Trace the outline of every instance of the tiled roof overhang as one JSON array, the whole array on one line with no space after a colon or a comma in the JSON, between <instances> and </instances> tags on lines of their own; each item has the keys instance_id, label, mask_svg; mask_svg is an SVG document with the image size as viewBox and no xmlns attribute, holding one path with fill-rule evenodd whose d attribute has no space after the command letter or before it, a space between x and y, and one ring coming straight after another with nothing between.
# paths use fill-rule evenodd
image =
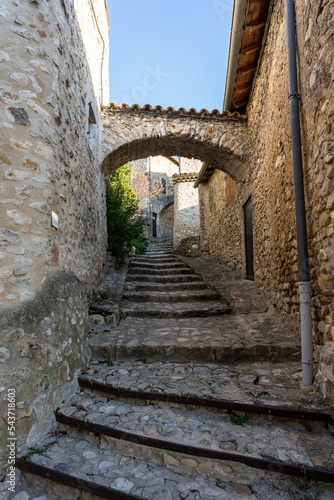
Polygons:
<instances>
[{"instance_id":1,"label":"tiled roof overhang","mask_svg":"<svg viewBox=\"0 0 334 500\"><path fill-rule=\"evenodd\" d=\"M244 113L250 97L253 85L254 78L256 74L266 36L268 24L272 7L272 0L248 0L246 10L240 44L236 74L228 76L234 79L234 85L232 97L232 103L228 109L229 111L233 112L237 111L242 114Z\"/></svg>"},{"instance_id":2,"label":"tiled roof overhang","mask_svg":"<svg viewBox=\"0 0 334 500\"><path fill-rule=\"evenodd\" d=\"M205 109L198 111L194 108L187 110L182 107L176 110L172 107L167 107L166 109L159 105L153 108L151 105L147 104L141 107L139 104L134 104L130 106L124 102L119 105L113 102L112 102L107 105L103 106L103 110L107 111L108 110L118 112L126 112L150 114L157 116L162 115L177 117L190 117L216 119L224 119L245 120L246 116L242 115L237 112L230 113L229 111L225 111L221 112L217 109L210 112Z\"/></svg>"},{"instance_id":3,"label":"tiled roof overhang","mask_svg":"<svg viewBox=\"0 0 334 500\"><path fill-rule=\"evenodd\" d=\"M203 163L202 167L196 179L194 184L194 188L196 188L202 183L207 183L213 174L215 169L215 168L212 164L204 163Z\"/></svg>"}]
</instances>

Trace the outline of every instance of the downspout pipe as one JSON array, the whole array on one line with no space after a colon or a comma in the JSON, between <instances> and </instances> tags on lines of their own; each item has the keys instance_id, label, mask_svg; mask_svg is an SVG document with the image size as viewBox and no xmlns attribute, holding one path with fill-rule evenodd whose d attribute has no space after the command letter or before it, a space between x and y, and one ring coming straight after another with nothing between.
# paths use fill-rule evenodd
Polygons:
<instances>
[{"instance_id":1,"label":"downspout pipe","mask_svg":"<svg viewBox=\"0 0 334 500\"><path fill-rule=\"evenodd\" d=\"M179 157L179 174L183 173L182 172L182 160L180 155Z\"/></svg>"},{"instance_id":2,"label":"downspout pipe","mask_svg":"<svg viewBox=\"0 0 334 500\"><path fill-rule=\"evenodd\" d=\"M289 97L291 136L294 179L295 201L297 234L299 269L300 312L301 330L302 368L303 384L306 387L312 385L313 381L313 355L312 332L311 303L311 288L309 267L306 218L303 172L300 117L300 111L299 107L300 95L298 91L298 81L296 48L296 24L294 0L285 0L286 31Z\"/></svg>"}]
</instances>

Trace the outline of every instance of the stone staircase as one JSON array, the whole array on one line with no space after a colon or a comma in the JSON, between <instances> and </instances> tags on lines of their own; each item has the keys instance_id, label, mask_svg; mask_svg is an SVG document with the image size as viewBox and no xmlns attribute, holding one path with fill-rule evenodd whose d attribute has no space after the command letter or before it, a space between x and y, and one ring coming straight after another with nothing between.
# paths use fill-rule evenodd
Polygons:
<instances>
[{"instance_id":1,"label":"stone staircase","mask_svg":"<svg viewBox=\"0 0 334 500\"><path fill-rule=\"evenodd\" d=\"M132 317L149 317L164 318L187 317L206 317L230 313L231 309L227 304L219 302L222 296L218 292L211 290L201 277L179 259L164 252L166 248L164 245L164 251L148 250L144 256L133 258L129 266L125 291L121 305L121 318Z\"/></svg>"},{"instance_id":2,"label":"stone staircase","mask_svg":"<svg viewBox=\"0 0 334 500\"><path fill-rule=\"evenodd\" d=\"M154 246L143 256L134 257L129 266L121 306L121 320L118 326L92 324L90 343L92 362L78 378L79 390L55 412L59 430L33 450L26 450L26 460L17 459L17 466L21 471L19 500L64 498L86 499L91 498L165 500L239 500L314 499L329 500L334 498L334 421L315 388L307 392L300 388L299 340L284 322L262 309L250 312L240 299L243 292L246 303L254 290L254 284L238 283L235 302L222 300L220 292L211 288L200 274L164 249Z\"/></svg>"}]
</instances>

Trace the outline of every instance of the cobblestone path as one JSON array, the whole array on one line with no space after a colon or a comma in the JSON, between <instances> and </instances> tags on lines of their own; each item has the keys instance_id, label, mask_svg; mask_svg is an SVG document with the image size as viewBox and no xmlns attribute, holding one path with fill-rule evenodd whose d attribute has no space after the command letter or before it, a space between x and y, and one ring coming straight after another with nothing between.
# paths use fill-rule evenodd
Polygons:
<instances>
[{"instance_id":1,"label":"cobblestone path","mask_svg":"<svg viewBox=\"0 0 334 500\"><path fill-rule=\"evenodd\" d=\"M17 463L22 470L16 497L0 491L4 499L24 500L109 498L116 500L136 499L157 500L305 500L334 500L334 476L326 473L334 470L334 423L315 386L309 392L301 389L300 347L298 337L290 327L271 313L252 283L230 277L219 281L217 274L208 281L204 261L178 258L170 253L166 245L152 249L146 255L134 257L122 282L123 293L117 313L103 302L91 310L92 327L89 340L93 360L78 379L79 390L57 410L58 432L38 445L39 452L26 449L26 460ZM117 314L121 319L115 327Z\"/></svg>"}]
</instances>

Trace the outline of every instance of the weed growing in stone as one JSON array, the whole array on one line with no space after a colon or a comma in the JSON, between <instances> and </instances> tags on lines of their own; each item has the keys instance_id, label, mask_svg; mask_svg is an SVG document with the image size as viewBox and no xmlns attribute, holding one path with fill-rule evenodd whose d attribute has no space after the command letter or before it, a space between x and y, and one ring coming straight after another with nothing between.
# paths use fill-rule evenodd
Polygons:
<instances>
[{"instance_id":1,"label":"weed growing in stone","mask_svg":"<svg viewBox=\"0 0 334 500\"><path fill-rule=\"evenodd\" d=\"M239 415L233 412L234 411L229 411L228 413L233 424L236 425L242 425L248 421L247 417L243 415Z\"/></svg>"},{"instance_id":2,"label":"weed growing in stone","mask_svg":"<svg viewBox=\"0 0 334 500\"><path fill-rule=\"evenodd\" d=\"M33 448L35 447L30 448L27 450L27 454L23 457L21 458L24 460L30 460L32 456L37 455L44 455L48 447L52 445L55 442L51 442L53 443L50 443L46 446L43 448Z\"/></svg>"},{"instance_id":3,"label":"weed growing in stone","mask_svg":"<svg viewBox=\"0 0 334 500\"><path fill-rule=\"evenodd\" d=\"M221 483L223 482L219 479L216 479L216 486L220 488L225 490L226 488L226 486Z\"/></svg>"},{"instance_id":4,"label":"weed growing in stone","mask_svg":"<svg viewBox=\"0 0 334 500\"><path fill-rule=\"evenodd\" d=\"M111 367L113 366L113 363L110 357L108 356L107 360L103 362L102 361L102 366L106 366Z\"/></svg>"}]
</instances>

